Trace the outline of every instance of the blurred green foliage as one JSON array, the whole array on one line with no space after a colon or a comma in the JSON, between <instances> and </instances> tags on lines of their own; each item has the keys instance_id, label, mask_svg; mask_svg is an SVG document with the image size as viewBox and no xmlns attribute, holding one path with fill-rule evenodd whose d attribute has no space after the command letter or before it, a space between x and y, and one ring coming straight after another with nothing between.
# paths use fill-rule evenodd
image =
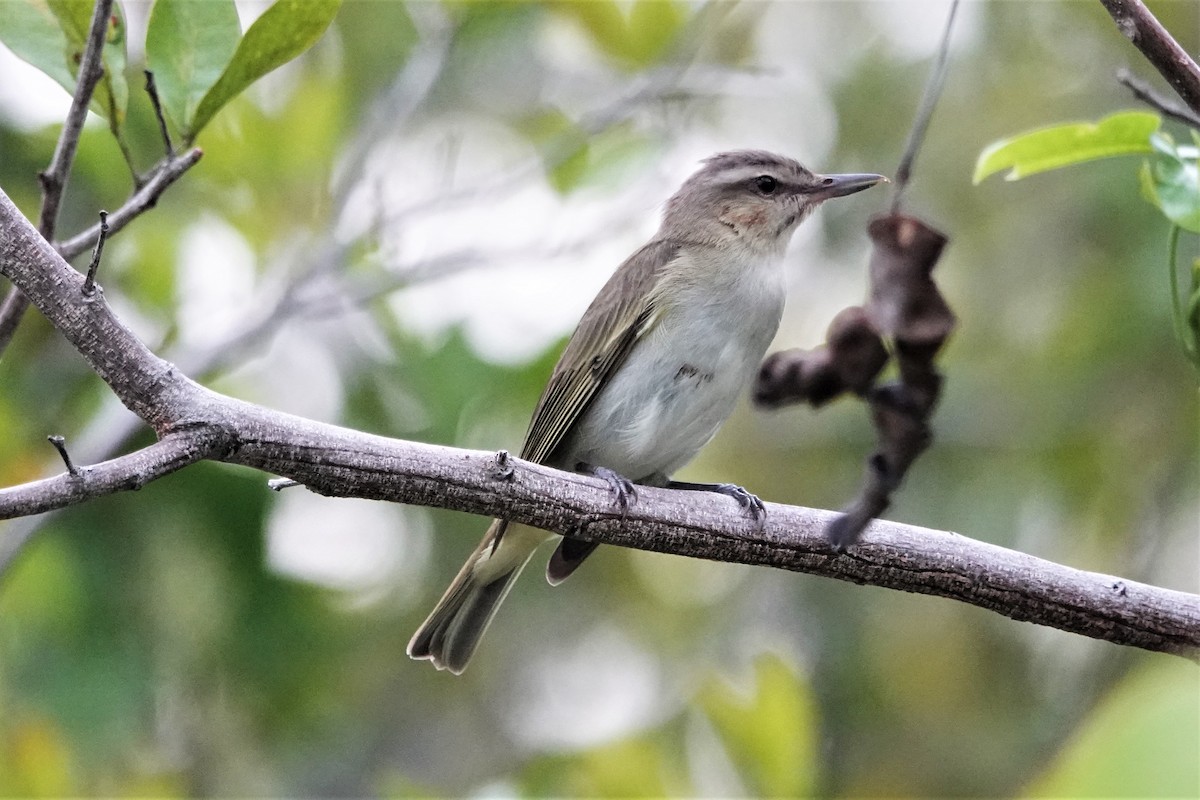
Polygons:
<instances>
[{"instance_id":1,"label":"blurred green foliage","mask_svg":"<svg viewBox=\"0 0 1200 800\"><path fill-rule=\"evenodd\" d=\"M1196 796L1200 684L1194 665L1034 627L963 605L799 575L604 548L566 585L550 590L535 563L514 591L467 674L456 680L403 657L406 640L486 526L468 515L268 492L261 473L202 464L142 488L53 514L0 580L0 795L651 796ZM451 234L436 214L475 202L494 215L530 202L522 226L551 240L559 206L582 218L617 204L651 216L691 165L669 162L674 148L778 145L816 168L887 171L898 157L942 21L921 3L399 3L365 0L343 4L310 52L246 91L229 71L244 51L243 80L288 48L250 46L274 18L263 12L235 48L199 37L196 20L211 13L230 32L229 5L160 2L118 6L147 40L174 125L205 149L204 161L107 247L100 279L110 302L154 349L221 391L383 434L483 449L516 449L569 322L521 357L484 356L490 336L584 304L598 285L573 250L530 273L481 260L421 271ZM1171 292L1161 275L1168 222L1140 197L1137 176L1119 161L974 187L971 170L988 142L1059 119L1101 119L1131 103L1110 74L1140 60L1097 2L965 4L946 89L908 195L909 207L952 236L938 276L963 324L943 360L948 381L933 448L915 466L891 514L1085 568L1197 592L1198 416L1195 374L1173 343ZM150 440L44 320L30 314L0 365L0 482L6 486L60 471L44 436L60 433L83 464ZM846 402L824 411L739 412L681 479L738 481L770 501L838 508L855 490L872 434L861 408ZM813 346L834 312L862 298L866 216L887 202L886 195L823 210L801 233L788 267L795 286L778 346ZM129 195L129 174L105 124L86 127L58 229L69 236ZM59 125L31 121L0 100L0 186L32 217ZM135 162L152 164L162 149L145 94L132 91L122 130ZM290 279L314 311L225 350L226 337L268 312ZM1199 48L1200 8L1188 2L1151 5L1190 52ZM7 45L43 30L19 15L49 5L0 2L0 40ZM296 4L286 16L295 43L315 39L334 6ZM465 323L433 325L425 319L478 287L483 296ZM596 249L645 234L603 218L587 243ZM753 131L800 103L799 130ZM395 123L393 116L426 76L425 100ZM682 76L642 102L609 102L654 89L677 68ZM206 126L199 107L215 91L224 105ZM328 579L330 565L358 564L358 579ZM300 547L280 519L309 526ZM356 191L339 189L356 162L362 164ZM1183 235L1179 258L1195 258L1195 237ZM540 284L562 279L563 294L548 299ZM0 526L1 547L27 521ZM188 67L187 47L211 56Z\"/></svg>"},{"instance_id":2,"label":"blurred green foliage","mask_svg":"<svg viewBox=\"0 0 1200 800\"><path fill-rule=\"evenodd\" d=\"M1144 112L1124 112L1112 115L1096 123L1076 123L1046 127L993 143L981 153L976 164L974 182L978 183L989 175L1009 168L1006 180L1014 180L1051 170L1117 156L1153 154L1153 161L1145 160L1139 173L1143 197L1158 208L1171 224L1167 254L1171 304L1177 337L1186 355L1200 368L1200 258L1194 259L1186 291L1181 295L1177 270L1180 229L1200 234L1200 133L1191 130L1193 145L1177 146L1170 134L1159 132L1161 121L1157 115Z\"/></svg>"}]
</instances>

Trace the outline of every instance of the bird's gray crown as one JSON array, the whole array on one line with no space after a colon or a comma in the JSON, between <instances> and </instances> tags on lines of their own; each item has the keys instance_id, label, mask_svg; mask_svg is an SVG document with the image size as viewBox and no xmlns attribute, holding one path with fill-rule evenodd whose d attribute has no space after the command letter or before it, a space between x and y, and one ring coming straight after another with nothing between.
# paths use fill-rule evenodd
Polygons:
<instances>
[{"instance_id":1,"label":"bird's gray crown","mask_svg":"<svg viewBox=\"0 0 1200 800\"><path fill-rule=\"evenodd\" d=\"M722 184L748 181L762 174L768 174L787 183L804 184L812 182L814 177L812 172L793 159L763 150L739 150L719 153L704 159L702 168L692 176L692 180Z\"/></svg>"}]
</instances>

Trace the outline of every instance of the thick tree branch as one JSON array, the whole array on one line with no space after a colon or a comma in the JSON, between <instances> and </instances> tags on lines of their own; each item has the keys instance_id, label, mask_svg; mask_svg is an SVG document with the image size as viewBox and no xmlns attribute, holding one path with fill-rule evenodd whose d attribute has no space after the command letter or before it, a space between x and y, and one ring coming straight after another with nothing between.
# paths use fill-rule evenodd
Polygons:
<instances>
[{"instance_id":1,"label":"thick tree branch","mask_svg":"<svg viewBox=\"0 0 1200 800\"><path fill-rule=\"evenodd\" d=\"M0 492L0 518L59 507L124 488L134 488L190 462L206 457L290 477L325 495L375 498L500 516L564 534L621 545L724 561L771 566L862 583L953 598L1009 616L1117 643L1197 658L1200 654L1200 597L1071 568L953 534L877 521L849 554L835 554L822 533L833 513L770 503L765 525L756 526L725 498L645 488L624 517L615 510L604 482L497 455L388 439L288 415L221 395L201 387L150 352L111 314L101 292L86 300L81 293L82 277L65 263L0 191L0 271L28 296L128 406L157 430L163 440L148 449L83 470L84 477L66 475Z\"/></svg>"},{"instance_id":2,"label":"thick tree branch","mask_svg":"<svg viewBox=\"0 0 1200 800\"><path fill-rule=\"evenodd\" d=\"M53 239L61 203L94 89L103 76L102 52L109 23L113 0L96 0L86 44L79 66L75 93L49 165L39 176L43 192L38 228L44 238ZM0 305L0 356L7 349L29 305L28 298L13 288Z\"/></svg>"},{"instance_id":3,"label":"thick tree branch","mask_svg":"<svg viewBox=\"0 0 1200 800\"><path fill-rule=\"evenodd\" d=\"M1154 16L1141 0L1099 0L1112 17L1121 33L1132 42L1170 85L1193 112L1200 114L1200 67L1196 63Z\"/></svg>"}]
</instances>

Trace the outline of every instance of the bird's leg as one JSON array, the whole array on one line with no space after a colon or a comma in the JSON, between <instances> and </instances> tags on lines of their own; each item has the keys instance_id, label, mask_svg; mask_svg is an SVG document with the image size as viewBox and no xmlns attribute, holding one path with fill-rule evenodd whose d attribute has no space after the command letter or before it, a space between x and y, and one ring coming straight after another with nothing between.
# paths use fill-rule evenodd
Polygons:
<instances>
[{"instance_id":1,"label":"bird's leg","mask_svg":"<svg viewBox=\"0 0 1200 800\"><path fill-rule=\"evenodd\" d=\"M736 500L742 508L747 510L752 518L756 521L761 521L766 515L765 506L759 498L742 487L734 484L726 483L696 483L670 480L665 484L666 488L690 491L707 491L729 496Z\"/></svg>"},{"instance_id":2,"label":"bird's leg","mask_svg":"<svg viewBox=\"0 0 1200 800\"><path fill-rule=\"evenodd\" d=\"M634 483L618 473L608 468L589 464L585 462L579 462L576 466L577 472L599 478L605 481L613 493L615 501L623 513L627 510L629 505L637 499L637 493Z\"/></svg>"}]
</instances>

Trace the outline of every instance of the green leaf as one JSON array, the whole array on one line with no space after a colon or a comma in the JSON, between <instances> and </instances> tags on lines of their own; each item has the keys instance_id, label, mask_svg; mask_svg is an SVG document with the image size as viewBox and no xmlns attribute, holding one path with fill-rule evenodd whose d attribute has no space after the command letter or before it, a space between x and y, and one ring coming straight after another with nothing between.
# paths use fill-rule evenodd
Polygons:
<instances>
[{"instance_id":1,"label":"green leaf","mask_svg":"<svg viewBox=\"0 0 1200 800\"><path fill-rule=\"evenodd\" d=\"M1055 758L1047 771L1022 794L1027 797L1195 797L1200 787L1195 754L1200 751L1200 727L1195 723L1200 694L1194 665L1163 660L1147 664L1124 679L1095 709Z\"/></svg>"},{"instance_id":2,"label":"green leaf","mask_svg":"<svg viewBox=\"0 0 1200 800\"><path fill-rule=\"evenodd\" d=\"M190 130L197 109L204 95L215 85L232 58L241 37L241 30L234 0L157 0L150 15L146 40L147 66L154 74L158 92L166 113L180 131Z\"/></svg>"},{"instance_id":3,"label":"green leaf","mask_svg":"<svg viewBox=\"0 0 1200 800\"><path fill-rule=\"evenodd\" d=\"M979 155L972 181L976 184L993 174L1009 168L1006 180L1015 180L1038 173L1073 165L1116 156L1147 153L1151 151L1150 138L1159 128L1161 121L1157 115L1145 112L1123 112L1105 118L1096 123L1073 123L1042 128L993 143Z\"/></svg>"},{"instance_id":4,"label":"green leaf","mask_svg":"<svg viewBox=\"0 0 1200 800\"><path fill-rule=\"evenodd\" d=\"M632 4L616 2L612 0L591 0L593 1L554 4L552 8L556 11L572 17L581 24L598 47L607 55L630 69L641 69L653 64L665 56L677 38L687 20L687 8L674 0L635 0Z\"/></svg>"},{"instance_id":5,"label":"green leaf","mask_svg":"<svg viewBox=\"0 0 1200 800\"><path fill-rule=\"evenodd\" d=\"M1143 165L1140 175L1140 179L1143 195L1161 210L1164 215L1174 224L1193 233L1200 233L1200 162L1196 146L1177 146L1169 136L1164 134L1152 136L1152 146L1155 154L1153 160Z\"/></svg>"},{"instance_id":6,"label":"green leaf","mask_svg":"<svg viewBox=\"0 0 1200 800\"><path fill-rule=\"evenodd\" d=\"M586 133L568 117L557 109L549 109L517 121L516 128L537 145L542 152L548 182L561 194L566 194L578 186L585 174L589 164L589 143Z\"/></svg>"},{"instance_id":7,"label":"green leaf","mask_svg":"<svg viewBox=\"0 0 1200 800\"><path fill-rule=\"evenodd\" d=\"M74 93L75 79L65 56L68 47L66 37L45 0L6 0L0 3L0 41L17 56L49 76L69 92Z\"/></svg>"},{"instance_id":8,"label":"green leaf","mask_svg":"<svg viewBox=\"0 0 1200 800\"><path fill-rule=\"evenodd\" d=\"M186 138L191 141L221 108L259 78L298 56L314 44L331 24L341 0L278 0L252 24L239 44L231 61L218 80L200 101L190 125L185 131Z\"/></svg>"},{"instance_id":9,"label":"green leaf","mask_svg":"<svg viewBox=\"0 0 1200 800\"><path fill-rule=\"evenodd\" d=\"M84 51L94 5L90 0L0 0L0 40L18 56L52 78L71 94L75 92L78 67ZM124 118L128 100L128 89L124 73L126 62L124 17L119 5L114 4L102 56L105 72L93 95L91 109L110 121L110 127L117 133Z\"/></svg>"},{"instance_id":10,"label":"green leaf","mask_svg":"<svg viewBox=\"0 0 1200 800\"><path fill-rule=\"evenodd\" d=\"M731 687L723 683L713 682L698 695L698 702L709 718L743 778L749 781L752 795L763 797L801 797L810 795L815 787L818 747L816 708L808 686L778 657L762 657L755 665L755 685L752 697L743 698Z\"/></svg>"},{"instance_id":11,"label":"green leaf","mask_svg":"<svg viewBox=\"0 0 1200 800\"><path fill-rule=\"evenodd\" d=\"M125 72L127 60L126 53L126 25L120 4L114 2L101 55L104 73L94 92L90 108L108 121L114 136L121 138L120 130L125 118L129 95ZM68 92L75 92L75 79L85 49L94 8L93 0L47 0L47 4L66 38L66 49L63 54L72 77Z\"/></svg>"}]
</instances>

